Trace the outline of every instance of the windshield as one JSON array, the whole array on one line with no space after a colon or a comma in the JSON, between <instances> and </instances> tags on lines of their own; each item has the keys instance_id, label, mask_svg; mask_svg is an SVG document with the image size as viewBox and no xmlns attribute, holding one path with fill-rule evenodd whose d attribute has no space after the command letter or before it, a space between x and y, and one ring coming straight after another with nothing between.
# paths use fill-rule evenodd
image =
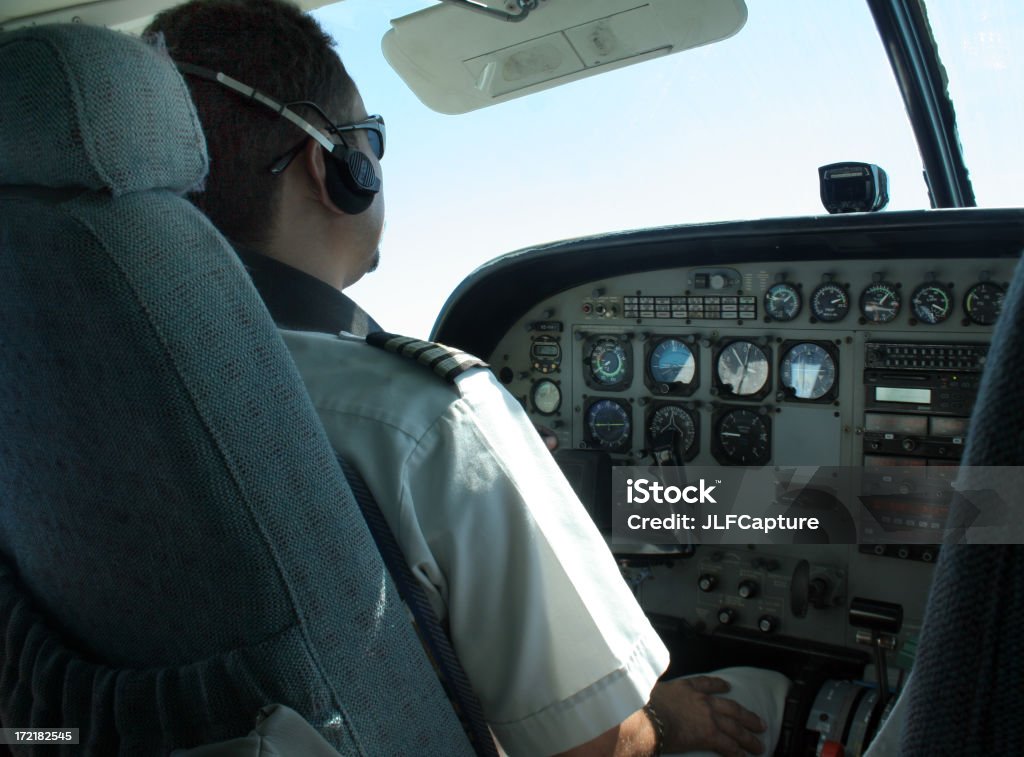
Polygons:
<instances>
[{"instance_id":1,"label":"windshield","mask_svg":"<svg viewBox=\"0 0 1024 757\"><path fill-rule=\"evenodd\" d=\"M956 108L960 138L978 205L984 207L1015 207L1024 205L1024 189L1019 178L1024 170L1024 153L1020 145L1020 127L1024 119L1024 4L1002 0L943 0L928 5L929 18L938 48L948 76L950 95Z\"/></svg>"},{"instance_id":2,"label":"windshield","mask_svg":"<svg viewBox=\"0 0 1024 757\"><path fill-rule=\"evenodd\" d=\"M565 238L652 226L785 216L822 214L817 167L842 160L879 164L889 174L889 211L930 207L920 157L888 60L866 3L853 0L747 0L749 20L736 36L712 45L636 65L464 115L441 116L422 105L384 61L379 44L392 19L434 4L423 0L348 0L315 13L332 36L369 109L387 118L389 143L383 167L388 216L380 268L350 290L350 294L391 331L425 337L447 296L473 269L502 253ZM976 188L980 205L1020 205L1020 191L1004 177L1010 124L1020 123L1020 108L1020 73L1009 57L1021 47L1021 10L1007 11L1005 2L981 3L990 11L944 0L932 14L944 60L947 48L956 48L961 59L951 74L970 169L979 158ZM990 85L989 74L1008 72L1002 84ZM999 9L1014 23L1009 27L992 18ZM999 110L1000 101L1013 101L1013 110ZM993 129L1006 141L993 143Z\"/></svg>"}]
</instances>

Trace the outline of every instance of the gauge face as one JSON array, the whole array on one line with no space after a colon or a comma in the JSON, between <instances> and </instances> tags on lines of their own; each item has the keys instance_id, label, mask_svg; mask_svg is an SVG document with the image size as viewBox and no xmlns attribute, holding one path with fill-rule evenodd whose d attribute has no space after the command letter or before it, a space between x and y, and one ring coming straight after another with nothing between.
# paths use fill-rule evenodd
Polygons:
<instances>
[{"instance_id":1,"label":"gauge face","mask_svg":"<svg viewBox=\"0 0 1024 757\"><path fill-rule=\"evenodd\" d=\"M800 292L794 285L787 283L777 283L770 288L765 295L765 308L766 314L776 321L789 321L794 319L800 312L802 305L802 298Z\"/></svg>"},{"instance_id":2,"label":"gauge face","mask_svg":"<svg viewBox=\"0 0 1024 757\"><path fill-rule=\"evenodd\" d=\"M836 322L842 320L849 311L850 305L849 296L845 288L835 283L825 283L818 286L812 294L810 303L812 315L820 322Z\"/></svg>"},{"instance_id":3,"label":"gauge face","mask_svg":"<svg viewBox=\"0 0 1024 757\"><path fill-rule=\"evenodd\" d=\"M628 364L628 359L625 348L616 337L603 337L596 340L591 347L588 357L588 364L592 378L600 385L607 386L613 386L621 383L626 379Z\"/></svg>"},{"instance_id":4,"label":"gauge face","mask_svg":"<svg viewBox=\"0 0 1024 757\"><path fill-rule=\"evenodd\" d=\"M630 440L631 426L629 412L618 401L607 399L596 401L589 406L586 415L586 422L590 440L603 448L610 450L620 450L627 446Z\"/></svg>"},{"instance_id":5,"label":"gauge face","mask_svg":"<svg viewBox=\"0 0 1024 757\"><path fill-rule=\"evenodd\" d=\"M795 397L799 399L816 400L828 395L834 387L836 378L836 366L832 356L825 348L818 344L806 342L797 344L788 350L783 358L780 369L780 381L783 386L792 389Z\"/></svg>"},{"instance_id":6,"label":"gauge face","mask_svg":"<svg viewBox=\"0 0 1024 757\"><path fill-rule=\"evenodd\" d=\"M917 287L912 296L911 302L913 314L921 323L936 324L943 322L950 316L953 306L953 301L947 289L939 284L926 283Z\"/></svg>"},{"instance_id":7,"label":"gauge face","mask_svg":"<svg viewBox=\"0 0 1024 757\"><path fill-rule=\"evenodd\" d=\"M679 339L669 338L660 342L650 354L648 365L651 377L657 382L667 384L691 384L694 378L696 367L695 357L689 347Z\"/></svg>"},{"instance_id":8,"label":"gauge face","mask_svg":"<svg viewBox=\"0 0 1024 757\"><path fill-rule=\"evenodd\" d=\"M886 282L878 282L867 287L860 296L860 305L862 314L867 321L873 323L887 323L893 321L900 312L901 300L895 286Z\"/></svg>"},{"instance_id":9,"label":"gauge face","mask_svg":"<svg viewBox=\"0 0 1024 757\"><path fill-rule=\"evenodd\" d=\"M771 458L770 441L770 422L754 410L742 409L733 409L721 416L716 425L716 431L718 446L723 457L722 462L739 465L763 465Z\"/></svg>"},{"instance_id":10,"label":"gauge face","mask_svg":"<svg viewBox=\"0 0 1024 757\"><path fill-rule=\"evenodd\" d=\"M648 430L649 437L653 445L658 446L671 444L680 457L684 457L691 448L696 438L696 424L690 412L678 405L665 405L656 410L650 420Z\"/></svg>"},{"instance_id":11,"label":"gauge face","mask_svg":"<svg viewBox=\"0 0 1024 757\"><path fill-rule=\"evenodd\" d=\"M532 400L535 410L540 413L546 415L550 415L554 413L559 409L561 401L561 392L559 387L555 382L545 379L535 383L532 392Z\"/></svg>"},{"instance_id":12,"label":"gauge face","mask_svg":"<svg viewBox=\"0 0 1024 757\"><path fill-rule=\"evenodd\" d=\"M981 282L974 285L968 290L964 299L964 308L968 318L973 322L980 325L993 325L998 318L1002 308L1005 291L1002 286L989 282Z\"/></svg>"},{"instance_id":13,"label":"gauge face","mask_svg":"<svg viewBox=\"0 0 1024 757\"><path fill-rule=\"evenodd\" d=\"M744 340L738 340L727 345L718 356L716 367L717 376L720 384L726 387L736 396L749 396L759 394L767 385L769 374L769 357L765 350L751 342Z\"/></svg>"}]
</instances>

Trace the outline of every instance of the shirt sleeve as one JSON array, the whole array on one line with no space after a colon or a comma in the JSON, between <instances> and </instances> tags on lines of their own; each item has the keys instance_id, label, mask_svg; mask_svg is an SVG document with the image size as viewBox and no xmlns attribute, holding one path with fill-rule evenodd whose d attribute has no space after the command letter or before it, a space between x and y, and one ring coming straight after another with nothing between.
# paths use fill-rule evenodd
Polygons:
<instances>
[{"instance_id":1,"label":"shirt sleeve","mask_svg":"<svg viewBox=\"0 0 1024 757\"><path fill-rule=\"evenodd\" d=\"M588 741L627 718L647 701L651 688L667 665L669 655L626 586L605 543L518 403L485 371L474 371L459 379L460 399L450 404L411 449L400 479L401 531L413 548L407 554L415 572L438 593L447 612L453 643L497 737L510 755L550 754ZM417 555L416 542L427 549Z\"/></svg>"}]
</instances>

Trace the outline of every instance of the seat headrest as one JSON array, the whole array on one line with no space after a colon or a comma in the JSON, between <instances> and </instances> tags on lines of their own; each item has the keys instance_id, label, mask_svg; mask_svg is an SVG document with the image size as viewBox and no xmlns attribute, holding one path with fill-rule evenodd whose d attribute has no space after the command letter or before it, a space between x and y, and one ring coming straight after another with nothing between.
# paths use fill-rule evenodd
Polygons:
<instances>
[{"instance_id":1,"label":"seat headrest","mask_svg":"<svg viewBox=\"0 0 1024 757\"><path fill-rule=\"evenodd\" d=\"M185 83L165 52L139 39L120 32L81 24L62 24L26 28L0 34L0 184L109 190L115 195L160 188L182 193L197 188L207 173L208 163L204 135Z\"/></svg>"}]
</instances>

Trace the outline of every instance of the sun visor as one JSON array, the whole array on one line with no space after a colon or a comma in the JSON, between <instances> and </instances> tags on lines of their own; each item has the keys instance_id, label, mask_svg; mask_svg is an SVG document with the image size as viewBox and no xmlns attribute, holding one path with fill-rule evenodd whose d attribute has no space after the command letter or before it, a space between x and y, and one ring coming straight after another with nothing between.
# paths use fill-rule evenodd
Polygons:
<instances>
[{"instance_id":1,"label":"sun visor","mask_svg":"<svg viewBox=\"0 0 1024 757\"><path fill-rule=\"evenodd\" d=\"M450 115L467 112L623 66L719 41L739 32L747 19L747 9L743 0L545 0L521 22L509 23L458 5L444 3L394 20L381 44L386 60L426 106Z\"/></svg>"}]
</instances>

